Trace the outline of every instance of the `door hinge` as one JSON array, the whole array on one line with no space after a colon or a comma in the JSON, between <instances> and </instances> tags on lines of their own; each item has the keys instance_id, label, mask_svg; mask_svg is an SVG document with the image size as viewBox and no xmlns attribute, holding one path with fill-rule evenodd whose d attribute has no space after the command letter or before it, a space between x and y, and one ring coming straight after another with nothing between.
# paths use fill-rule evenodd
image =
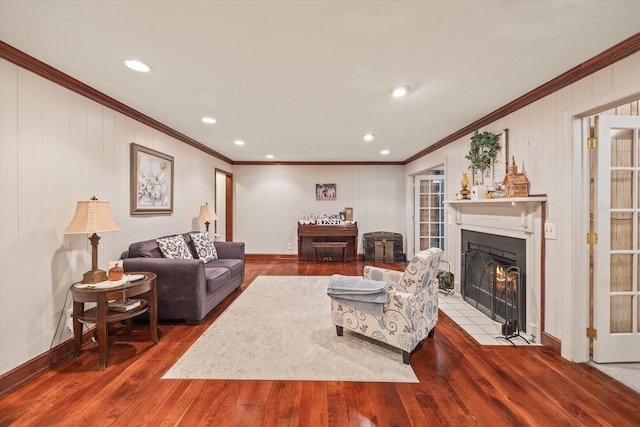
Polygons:
<instances>
[{"instance_id":1,"label":"door hinge","mask_svg":"<svg viewBox=\"0 0 640 427\"><path fill-rule=\"evenodd\" d=\"M586 241L587 239L587 244L589 244L594 245L598 243L598 235L595 233L588 233L587 236Z\"/></svg>"},{"instance_id":2,"label":"door hinge","mask_svg":"<svg viewBox=\"0 0 640 427\"><path fill-rule=\"evenodd\" d=\"M591 137L587 139L587 148L590 149L597 149L598 147L598 138L594 137Z\"/></svg>"},{"instance_id":3,"label":"door hinge","mask_svg":"<svg viewBox=\"0 0 640 427\"><path fill-rule=\"evenodd\" d=\"M597 339L597 331L595 328L589 327L586 330L586 336L590 339Z\"/></svg>"}]
</instances>

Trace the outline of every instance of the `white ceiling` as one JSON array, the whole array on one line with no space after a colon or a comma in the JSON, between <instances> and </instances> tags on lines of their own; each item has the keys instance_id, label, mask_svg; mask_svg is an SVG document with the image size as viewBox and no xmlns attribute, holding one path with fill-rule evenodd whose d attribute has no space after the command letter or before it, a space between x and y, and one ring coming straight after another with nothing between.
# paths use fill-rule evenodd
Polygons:
<instances>
[{"instance_id":1,"label":"white ceiling","mask_svg":"<svg viewBox=\"0 0 640 427\"><path fill-rule=\"evenodd\" d=\"M0 0L0 36L1 40L236 161L268 161L265 156L272 153L275 161L402 161L513 100L638 32L640 25L640 1L436 1L112 1ZM154 68L150 74L138 74L122 66L127 57L142 60ZM413 89L405 99L391 99L390 88L405 83ZM205 114L217 118L217 125L206 125L199 121ZM375 132L375 141L367 143L361 140L364 132ZM247 142L242 148L233 144L234 138ZM390 155L380 156L381 149L390 149Z\"/></svg>"}]
</instances>

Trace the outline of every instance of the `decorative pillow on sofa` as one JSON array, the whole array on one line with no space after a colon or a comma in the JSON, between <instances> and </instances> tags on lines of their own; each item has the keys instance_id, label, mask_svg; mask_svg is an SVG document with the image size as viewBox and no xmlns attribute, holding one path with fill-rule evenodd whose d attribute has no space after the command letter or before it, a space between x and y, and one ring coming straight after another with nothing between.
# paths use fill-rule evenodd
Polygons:
<instances>
[{"instance_id":1,"label":"decorative pillow on sofa","mask_svg":"<svg viewBox=\"0 0 640 427\"><path fill-rule=\"evenodd\" d=\"M162 254L165 258L174 259L193 259L192 255L188 248L183 236L181 235L174 236L157 239L155 239Z\"/></svg>"},{"instance_id":2,"label":"decorative pillow on sofa","mask_svg":"<svg viewBox=\"0 0 640 427\"><path fill-rule=\"evenodd\" d=\"M198 233L189 233L190 236L194 244L199 259L201 259L206 263L218 259L218 255L215 247L211 239L209 234L204 232L200 232Z\"/></svg>"}]
</instances>

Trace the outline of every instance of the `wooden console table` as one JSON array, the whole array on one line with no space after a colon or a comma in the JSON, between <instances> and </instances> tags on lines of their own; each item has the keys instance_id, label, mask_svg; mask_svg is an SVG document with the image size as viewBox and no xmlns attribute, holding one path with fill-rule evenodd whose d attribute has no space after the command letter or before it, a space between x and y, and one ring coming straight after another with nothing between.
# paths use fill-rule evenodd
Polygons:
<instances>
[{"instance_id":1,"label":"wooden console table","mask_svg":"<svg viewBox=\"0 0 640 427\"><path fill-rule=\"evenodd\" d=\"M107 352L107 323L126 320L129 333L131 330L132 318L148 311L150 320L151 338L154 344L158 344L157 325L157 305L156 274L149 272L130 272L126 275L143 275L144 278L134 282L128 282L120 286L108 288L93 287L80 284L76 284L71 287L71 292L73 300L73 321L74 343L73 357L77 357L80 353L82 342L82 323L95 323L97 335L99 355L99 371L104 370L106 366ZM123 312L108 310L108 300L118 300L138 296L148 292L148 300L140 299L140 305L128 311ZM83 305L88 302L96 302L96 306L85 311Z\"/></svg>"},{"instance_id":2,"label":"wooden console table","mask_svg":"<svg viewBox=\"0 0 640 427\"><path fill-rule=\"evenodd\" d=\"M316 252L318 248L322 249L324 260L340 259L344 262L355 262L356 258L358 231L357 223L332 225L298 224L298 262L317 262L317 256Z\"/></svg>"}]
</instances>

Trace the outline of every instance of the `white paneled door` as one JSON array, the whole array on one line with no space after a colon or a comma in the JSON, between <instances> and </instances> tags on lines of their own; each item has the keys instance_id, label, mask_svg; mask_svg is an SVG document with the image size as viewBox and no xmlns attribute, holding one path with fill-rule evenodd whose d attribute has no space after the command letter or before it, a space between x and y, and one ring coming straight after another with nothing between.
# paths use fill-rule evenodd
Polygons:
<instances>
[{"instance_id":1,"label":"white paneled door","mask_svg":"<svg viewBox=\"0 0 640 427\"><path fill-rule=\"evenodd\" d=\"M593 341L593 360L598 363L631 362L640 361L640 293L639 289L640 261L640 155L639 141L640 116L602 116L597 117L598 146L594 154L597 158L594 174L595 186L594 198L595 206L594 230L598 238L594 248L594 325L598 335Z\"/></svg>"},{"instance_id":2,"label":"white paneled door","mask_svg":"<svg viewBox=\"0 0 640 427\"><path fill-rule=\"evenodd\" d=\"M415 177L415 253L433 247L437 247L444 250L445 238L445 228L444 189L445 179L444 175L424 175Z\"/></svg>"}]
</instances>

